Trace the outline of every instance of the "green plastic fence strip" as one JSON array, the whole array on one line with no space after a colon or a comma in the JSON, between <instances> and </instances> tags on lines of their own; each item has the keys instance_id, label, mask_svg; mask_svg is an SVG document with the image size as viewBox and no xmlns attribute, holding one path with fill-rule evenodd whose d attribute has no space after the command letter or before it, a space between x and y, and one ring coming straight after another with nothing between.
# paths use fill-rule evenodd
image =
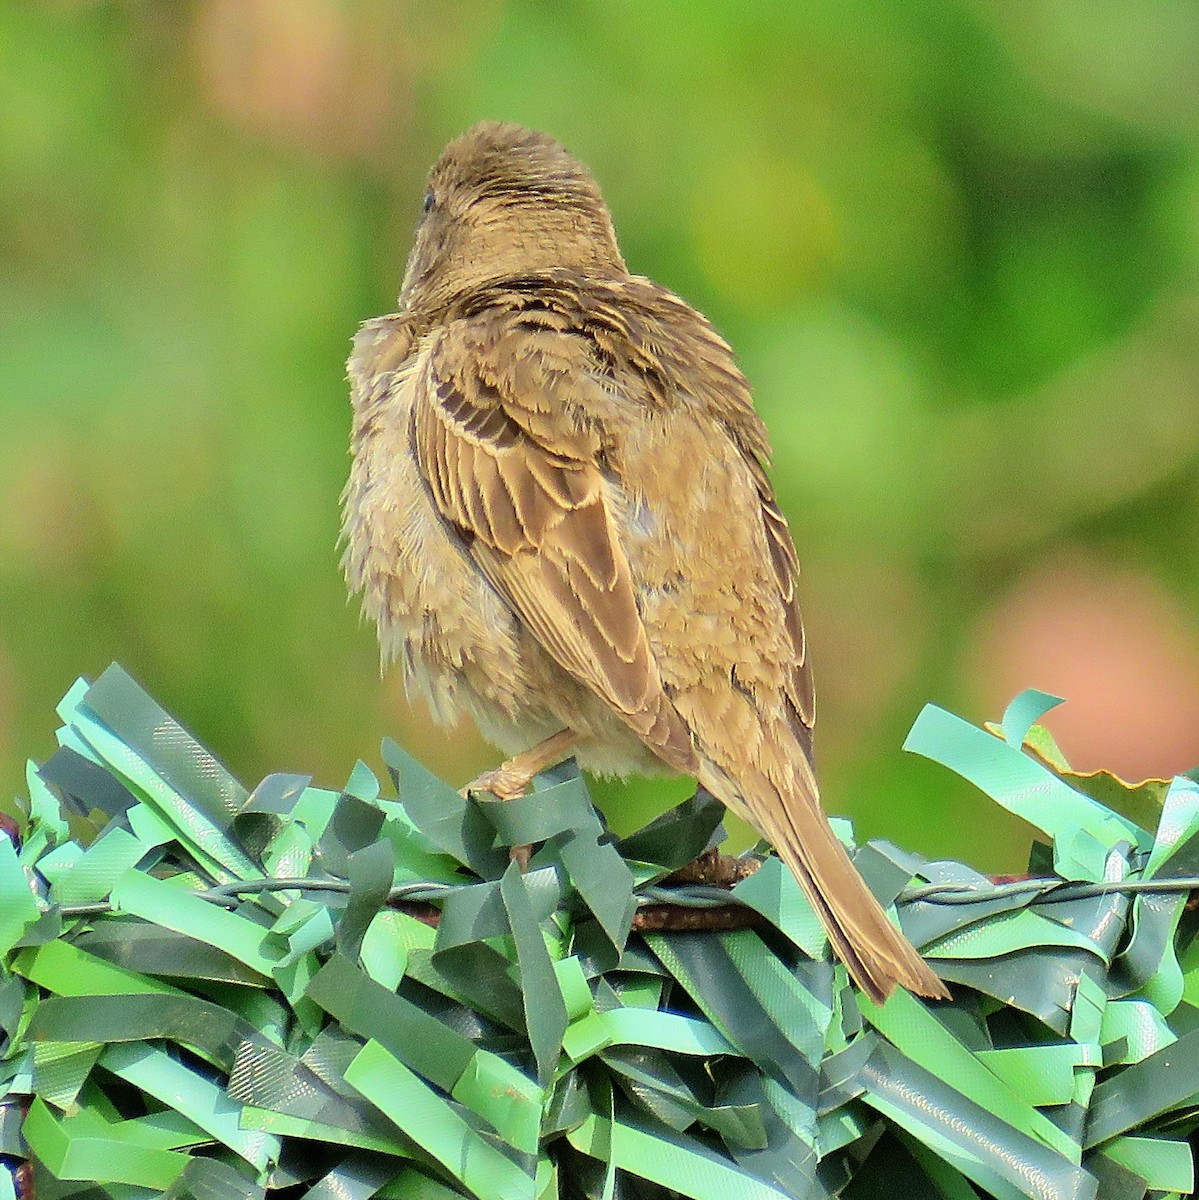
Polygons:
<instances>
[{"instance_id":1,"label":"green plastic fence strip","mask_svg":"<svg viewBox=\"0 0 1199 1200\"><path fill-rule=\"evenodd\" d=\"M899 1050L880 1039L862 1074L866 1085L863 1099L1000 1200L1095 1200L1095 1180L1069 1158L998 1119L935 1075L906 1058Z\"/></svg>"},{"instance_id":2,"label":"green plastic fence strip","mask_svg":"<svg viewBox=\"0 0 1199 1200\"><path fill-rule=\"evenodd\" d=\"M370 977L393 993L398 987L406 972L408 963L408 949L395 923L390 919L393 914L381 911L373 918L364 935L359 957L363 968Z\"/></svg>"},{"instance_id":3,"label":"green plastic fence strip","mask_svg":"<svg viewBox=\"0 0 1199 1200\"><path fill-rule=\"evenodd\" d=\"M435 1179L413 1166L409 1166L379 1191L378 1195L381 1200L461 1200L462 1193ZM554 1200L558 1197L555 1190Z\"/></svg>"},{"instance_id":4,"label":"green plastic fence strip","mask_svg":"<svg viewBox=\"0 0 1199 1200\"><path fill-rule=\"evenodd\" d=\"M334 956L309 984L308 995L347 1029L376 1042L406 1062L407 1066L442 1088L529 1152L535 1152L542 1098L541 1090L510 1064L483 1049L404 998L389 992L342 956Z\"/></svg>"},{"instance_id":5,"label":"green plastic fence strip","mask_svg":"<svg viewBox=\"0 0 1199 1200\"><path fill-rule=\"evenodd\" d=\"M16 945L41 914L38 905L12 842L0 833L0 955L5 955Z\"/></svg>"},{"instance_id":6,"label":"green plastic fence strip","mask_svg":"<svg viewBox=\"0 0 1199 1200\"><path fill-rule=\"evenodd\" d=\"M342 1027L366 1039L378 1040L392 1052L407 1057L411 1067L448 1091L452 1089L476 1051L471 1041L402 997L388 992L341 954L329 960L309 984L306 994L339 1021Z\"/></svg>"},{"instance_id":7,"label":"green plastic fence strip","mask_svg":"<svg viewBox=\"0 0 1199 1200\"><path fill-rule=\"evenodd\" d=\"M1100 1197L1104 1200L1146 1200L1147 1188L1143 1178L1119 1164L1100 1150L1087 1155L1087 1168L1096 1177ZM1152 1200L1166 1200L1165 1194L1155 1193Z\"/></svg>"},{"instance_id":8,"label":"green plastic fence strip","mask_svg":"<svg viewBox=\"0 0 1199 1200\"><path fill-rule=\"evenodd\" d=\"M368 803L343 792L336 799L330 820L319 840L315 852L319 856L323 870L342 877L348 877L352 854L384 841L380 836L385 817L377 805Z\"/></svg>"},{"instance_id":9,"label":"green plastic fence strip","mask_svg":"<svg viewBox=\"0 0 1199 1200\"><path fill-rule=\"evenodd\" d=\"M74 1138L89 1136L103 1137L123 1146L157 1149L176 1149L211 1144L211 1136L171 1110L165 1110L137 1119L109 1121L93 1108L80 1108L63 1120L63 1127Z\"/></svg>"},{"instance_id":10,"label":"green plastic fence strip","mask_svg":"<svg viewBox=\"0 0 1199 1200\"><path fill-rule=\"evenodd\" d=\"M248 1021L220 1006L189 995L141 995L49 997L38 1006L26 1032L31 1042L96 1043L136 1042L159 1038L173 1041L191 1048L226 1073L232 1069L240 1043L262 1037Z\"/></svg>"},{"instance_id":11,"label":"green plastic fence strip","mask_svg":"<svg viewBox=\"0 0 1199 1200\"><path fill-rule=\"evenodd\" d=\"M355 1042L345 1046L348 1052L332 1063L330 1055L320 1055L320 1061L312 1061L320 1038L306 1051L304 1061L271 1046L243 1045L228 1083L228 1095L242 1105L241 1127L263 1129L281 1134L393 1153L408 1153L408 1145L343 1078L360 1045ZM274 1115L288 1118L275 1128Z\"/></svg>"},{"instance_id":12,"label":"green plastic fence strip","mask_svg":"<svg viewBox=\"0 0 1199 1200\"><path fill-rule=\"evenodd\" d=\"M1114 1061L1129 1064L1138 1062L1176 1041L1177 1037L1155 1006L1144 1000L1133 998L1110 1001L1105 1007L1102 1019L1101 1040L1105 1048L1121 1043L1124 1049Z\"/></svg>"},{"instance_id":13,"label":"green plastic fence strip","mask_svg":"<svg viewBox=\"0 0 1199 1200\"><path fill-rule=\"evenodd\" d=\"M764 1094L748 1099L739 1095L730 1102L703 1103L696 1092L672 1066L669 1057L639 1049L624 1051L614 1050L604 1053L604 1061L621 1080L623 1089L632 1092L652 1113L655 1118L678 1132L686 1131L696 1120L718 1134L733 1151L746 1149L763 1150L769 1145L763 1115L766 1105Z\"/></svg>"},{"instance_id":14,"label":"green plastic fence strip","mask_svg":"<svg viewBox=\"0 0 1199 1200\"><path fill-rule=\"evenodd\" d=\"M1196 865L1196 848L1199 844L1194 841L1199 831L1199 783L1185 775L1173 778L1164 798L1162 811L1153 846L1143 872L1145 878L1168 878L1192 874Z\"/></svg>"},{"instance_id":15,"label":"green plastic fence strip","mask_svg":"<svg viewBox=\"0 0 1199 1200\"><path fill-rule=\"evenodd\" d=\"M51 890L50 897L55 903L66 905L93 903L107 897L116 881L134 867L151 848L122 828L113 828L86 850L70 868L59 876Z\"/></svg>"},{"instance_id":16,"label":"green plastic fence strip","mask_svg":"<svg viewBox=\"0 0 1199 1200\"><path fill-rule=\"evenodd\" d=\"M534 1196L534 1179L477 1134L440 1096L377 1042L369 1041L346 1071L346 1080L376 1106L391 1121L480 1200L509 1197L513 1200Z\"/></svg>"},{"instance_id":17,"label":"green plastic fence strip","mask_svg":"<svg viewBox=\"0 0 1199 1200\"><path fill-rule=\"evenodd\" d=\"M568 1023L567 1010L541 929L526 889L525 877L513 861L500 880L500 893L514 941L521 980L526 1028L537 1065L538 1080L544 1087L552 1079Z\"/></svg>"},{"instance_id":18,"label":"green plastic fence strip","mask_svg":"<svg viewBox=\"0 0 1199 1200\"><path fill-rule=\"evenodd\" d=\"M159 847L174 840L175 832L171 825L156 811L144 803L139 802L131 806L125 815L132 833L140 842L149 847Z\"/></svg>"},{"instance_id":19,"label":"green plastic fence strip","mask_svg":"<svg viewBox=\"0 0 1199 1200\"><path fill-rule=\"evenodd\" d=\"M1165 1014L1172 1013L1182 999L1185 989L1183 974L1174 949L1176 932L1185 908L1186 896L1145 896L1135 897L1131 916L1132 936L1115 963L1122 988L1136 991Z\"/></svg>"},{"instance_id":20,"label":"green plastic fence strip","mask_svg":"<svg viewBox=\"0 0 1199 1200\"><path fill-rule=\"evenodd\" d=\"M898 1131L897 1138L904 1146L932 1183L943 1200L976 1200L978 1194L963 1174L904 1131Z\"/></svg>"},{"instance_id":21,"label":"green plastic fence strip","mask_svg":"<svg viewBox=\"0 0 1199 1200\"><path fill-rule=\"evenodd\" d=\"M653 868L649 877L654 878L689 864L710 846L722 840L721 824L726 811L723 805L702 788L694 796L657 817L639 830L618 843L619 852L626 860L646 864Z\"/></svg>"},{"instance_id":22,"label":"green plastic fence strip","mask_svg":"<svg viewBox=\"0 0 1199 1200\"><path fill-rule=\"evenodd\" d=\"M274 967L276 978L280 969L291 966L310 953L335 940L336 931L332 914L325 906L314 902L298 899L291 902L272 927L272 932L281 935L287 943L288 950Z\"/></svg>"},{"instance_id":23,"label":"green plastic fence strip","mask_svg":"<svg viewBox=\"0 0 1199 1200\"><path fill-rule=\"evenodd\" d=\"M976 1059L1011 1089L1012 1093L1028 1104L1040 1107L1071 1103L1075 1091L1075 1072L1080 1068L1102 1066L1102 1058L1094 1053L1094 1047L1070 1044L984 1050L976 1052ZM975 1100L978 1094L969 1091Z\"/></svg>"},{"instance_id":24,"label":"green plastic fence strip","mask_svg":"<svg viewBox=\"0 0 1199 1200\"><path fill-rule=\"evenodd\" d=\"M276 1137L258 1132L242 1130L239 1123L240 1106L227 1097L225 1090L152 1045L123 1043L109 1046L100 1060L101 1066L169 1106L260 1170L265 1170L268 1162L278 1157L280 1146Z\"/></svg>"},{"instance_id":25,"label":"green plastic fence strip","mask_svg":"<svg viewBox=\"0 0 1199 1200\"><path fill-rule=\"evenodd\" d=\"M390 738L383 742L383 757L395 781L401 804L414 825L437 847L485 878L496 878L507 867L508 855L495 846L494 830L473 800L465 798L431 773Z\"/></svg>"},{"instance_id":26,"label":"green plastic fence strip","mask_svg":"<svg viewBox=\"0 0 1199 1200\"><path fill-rule=\"evenodd\" d=\"M595 918L616 955L622 950L628 935L635 906L632 872L615 847L603 840L604 830L595 811L583 780L577 773L556 783L552 772L535 780L537 805L551 805L562 831L551 839L533 861L539 866L556 861L561 863L577 896ZM494 805L484 811L497 815Z\"/></svg>"},{"instance_id":27,"label":"green plastic fence strip","mask_svg":"<svg viewBox=\"0 0 1199 1200\"><path fill-rule=\"evenodd\" d=\"M1199 1094L1199 1029L1193 1029L1175 1042L1098 1084L1093 1094L1085 1146L1096 1146L1115 1136L1145 1125L1156 1117L1186 1103Z\"/></svg>"},{"instance_id":28,"label":"green plastic fence strip","mask_svg":"<svg viewBox=\"0 0 1199 1200\"><path fill-rule=\"evenodd\" d=\"M595 918L617 954L623 949L631 926L636 904L632 891L633 875L613 845L598 842L598 823L593 834L568 835L557 849L574 889Z\"/></svg>"},{"instance_id":29,"label":"green plastic fence strip","mask_svg":"<svg viewBox=\"0 0 1199 1200\"><path fill-rule=\"evenodd\" d=\"M302 877L309 873L314 855L315 843L313 837L304 826L297 822L288 824L282 824L267 844L262 853L262 863L267 873L274 876L295 878Z\"/></svg>"},{"instance_id":30,"label":"green plastic fence strip","mask_svg":"<svg viewBox=\"0 0 1199 1200\"><path fill-rule=\"evenodd\" d=\"M73 718L73 732L85 742L99 762L133 787L138 795L154 808L176 829L178 838L214 876L223 881L236 877L251 878L261 874L254 864L219 827L168 783L147 763L106 727L79 708Z\"/></svg>"},{"instance_id":31,"label":"green plastic fence strip","mask_svg":"<svg viewBox=\"0 0 1199 1200\"><path fill-rule=\"evenodd\" d=\"M49 991L64 996L125 995L138 994L185 995L181 990L148 976L109 963L63 940L58 940L23 950L12 962L14 971Z\"/></svg>"},{"instance_id":32,"label":"green plastic fence strip","mask_svg":"<svg viewBox=\"0 0 1199 1200\"><path fill-rule=\"evenodd\" d=\"M995 801L1054 838L1055 867L1065 879L1103 880L1107 852L1123 841L1136 846L1145 835L1135 825L1077 791L1018 748L933 705L924 706L904 743L904 749L940 762L979 787Z\"/></svg>"},{"instance_id":33,"label":"green plastic fence strip","mask_svg":"<svg viewBox=\"0 0 1199 1200\"><path fill-rule=\"evenodd\" d=\"M842 967L826 960L823 934L789 873L773 857L736 889L776 930L627 936L634 888L720 839L720 807L703 793L620 844L624 863L572 766L546 773L529 796L511 803L466 799L388 749L406 804L381 795L376 777L359 763L342 793L312 787L303 776L270 776L251 796L125 676L114 672L98 692L81 683L64 703L63 749L29 782L30 818L7 893L26 907L25 946L0 955L0 1149L20 1154L18 1102L32 1090L34 1146L68 1171L84 1165L139 1181L83 1181L78 1200L248 1200L288 1187L346 1200L453 1200L495 1168L512 1187L490 1186L489 1198L641 1200L663 1188L706 1200L739 1194L801 1197L934 1194L964 1200L974 1186L1001 1200L1130 1200L1191 1188L1191 1151L1183 1140L1199 1099L1199 1011L1199 958L1181 895L1107 896L1053 905L1012 894L974 905L901 903L905 928L956 984L954 1002L927 1006L904 994L863 1024ZM1009 807L1036 815L1055 838L1058 859L1112 880L1199 875L1199 784L1186 778L1160 788L1162 811L1151 838L1080 792L1024 750L1051 698L1030 692L1008 706L1001 737L970 733L942 713L940 758L973 747ZM243 899L231 913L194 896L241 856L277 875L349 878L349 897L295 890ZM886 904L914 877L987 891L991 881L958 863L926 863L887 844L857 851L864 877ZM384 904L391 879L447 882L438 930ZM126 911L62 923L53 902L102 900L113 883L133 896ZM72 841L57 796L107 827L89 842ZM544 843L524 876L509 865L504 845L514 839ZM41 915L29 884L50 885L51 911ZM884 1130L864 1159L854 1144L878 1126ZM1023 1013L1032 1013L1063 1039L1048 1043ZM535 1059L547 1090L526 1074Z\"/></svg>"},{"instance_id":34,"label":"green plastic fence strip","mask_svg":"<svg viewBox=\"0 0 1199 1200\"><path fill-rule=\"evenodd\" d=\"M1008 1085L998 1073L988 1069L984 1059L968 1051L921 1001L905 990L897 988L883 1006L877 1006L863 996L859 996L859 1008L870 1023L899 1050L911 1060L1011 1127L1053 1148L1076 1163L1080 1160L1080 1149L1069 1137Z\"/></svg>"},{"instance_id":35,"label":"green plastic fence strip","mask_svg":"<svg viewBox=\"0 0 1199 1200\"><path fill-rule=\"evenodd\" d=\"M163 1194L163 1200L261 1200L265 1192L265 1188L226 1162L205 1158L192 1158L184 1170Z\"/></svg>"},{"instance_id":36,"label":"green plastic fence strip","mask_svg":"<svg viewBox=\"0 0 1199 1200\"><path fill-rule=\"evenodd\" d=\"M23 1127L23 1132L31 1151L57 1179L127 1184L165 1190L192 1160L184 1154L175 1151L132 1146L118 1139L102 1136L71 1136L68 1121L58 1121L40 1099L34 1099Z\"/></svg>"},{"instance_id":37,"label":"green plastic fence strip","mask_svg":"<svg viewBox=\"0 0 1199 1200\"><path fill-rule=\"evenodd\" d=\"M1102 1153L1140 1177L1151 1190L1191 1195L1195 1186L1195 1176L1191 1152L1186 1143L1148 1136L1125 1136L1116 1139L1104 1146Z\"/></svg>"},{"instance_id":38,"label":"green plastic fence strip","mask_svg":"<svg viewBox=\"0 0 1199 1200\"><path fill-rule=\"evenodd\" d=\"M302 825L312 839L317 842L324 834L330 822L339 797L338 793L332 790L313 786L305 786L290 810L291 817Z\"/></svg>"},{"instance_id":39,"label":"green plastic fence strip","mask_svg":"<svg viewBox=\"0 0 1199 1200\"><path fill-rule=\"evenodd\" d=\"M1027 908L1023 908L1009 912L997 914L984 923L972 924L926 946L926 954L939 960L993 958L1007 957L1021 950L1045 946L1082 949L1099 954L1096 944L1082 934Z\"/></svg>"},{"instance_id":40,"label":"green plastic fence strip","mask_svg":"<svg viewBox=\"0 0 1199 1200\"><path fill-rule=\"evenodd\" d=\"M246 1104L241 1109L241 1124L244 1129L262 1131L281 1138L292 1138L334 1145L365 1149L397 1156L404 1155L405 1148L401 1139L361 1130L351 1130L274 1109L262 1108Z\"/></svg>"},{"instance_id":41,"label":"green plastic fence strip","mask_svg":"<svg viewBox=\"0 0 1199 1200\"><path fill-rule=\"evenodd\" d=\"M211 1136L171 1108L145 1116L117 1122L108 1126L108 1131L113 1137L150 1148L163 1149L176 1149L204 1144L211 1140Z\"/></svg>"},{"instance_id":42,"label":"green plastic fence strip","mask_svg":"<svg viewBox=\"0 0 1199 1200\"><path fill-rule=\"evenodd\" d=\"M209 981L265 987L267 982L261 975L217 948L133 917L125 917L114 914L74 932L71 944L95 958L144 978L153 978L165 975L180 981L180 986L197 987L192 981Z\"/></svg>"},{"instance_id":43,"label":"green plastic fence strip","mask_svg":"<svg viewBox=\"0 0 1199 1200\"><path fill-rule=\"evenodd\" d=\"M18 857L24 867L27 863L31 868L35 866L39 875L53 886L61 878L68 873L83 856L84 850L76 842L68 842L37 857L29 856L29 839L22 843Z\"/></svg>"},{"instance_id":44,"label":"green plastic fence strip","mask_svg":"<svg viewBox=\"0 0 1199 1200\"><path fill-rule=\"evenodd\" d=\"M585 1123L567 1135L571 1145L582 1152L604 1160L608 1159L620 1169L696 1200L791 1200L788 1194L741 1170L732 1162L719 1156L699 1142L687 1144L669 1136L668 1131L654 1132L592 1114Z\"/></svg>"},{"instance_id":45,"label":"green plastic fence strip","mask_svg":"<svg viewBox=\"0 0 1199 1200\"><path fill-rule=\"evenodd\" d=\"M814 1091L816 1071L813 1065L782 1031L772 1015L782 1012L791 993L790 989L780 992L767 1009L734 966L720 941L702 933L665 936L658 934L646 935L646 941L723 1037L772 1077L784 1079L801 1095Z\"/></svg>"},{"instance_id":46,"label":"green plastic fence strip","mask_svg":"<svg viewBox=\"0 0 1199 1200\"><path fill-rule=\"evenodd\" d=\"M20 1132L20 1126L24 1118L24 1112L19 1105L10 1100L0 1106L0 1155L18 1156L22 1151Z\"/></svg>"},{"instance_id":47,"label":"green plastic fence strip","mask_svg":"<svg viewBox=\"0 0 1199 1200\"><path fill-rule=\"evenodd\" d=\"M1182 999L1185 989L1183 972L1177 956L1175 935L1184 910L1186 896L1137 896L1133 906L1133 936L1121 957L1121 965L1142 996L1153 1003L1163 1014L1171 1013ZM1154 845L1143 873L1144 878L1168 878L1193 874L1199 867L1199 783L1181 776L1174 779L1166 793Z\"/></svg>"},{"instance_id":48,"label":"green plastic fence strip","mask_svg":"<svg viewBox=\"0 0 1199 1200\"><path fill-rule=\"evenodd\" d=\"M385 905L394 875L395 864L391 845L386 841L377 841L350 854L348 864L348 876L351 889L346 906L337 924L336 935L338 951L352 957L357 955L367 929L377 912Z\"/></svg>"},{"instance_id":49,"label":"green plastic fence strip","mask_svg":"<svg viewBox=\"0 0 1199 1200\"><path fill-rule=\"evenodd\" d=\"M267 953L265 931L262 927L166 882L136 871L130 871L113 888L111 899L115 909L194 938L225 951L250 968L269 978L281 955Z\"/></svg>"},{"instance_id":50,"label":"green plastic fence strip","mask_svg":"<svg viewBox=\"0 0 1199 1200\"><path fill-rule=\"evenodd\" d=\"M82 697L81 704L89 709L160 774L163 779L195 803L200 804L215 823L227 822L239 811L247 796L245 788L205 749L201 746L117 664L111 664Z\"/></svg>"},{"instance_id":51,"label":"green plastic fence strip","mask_svg":"<svg viewBox=\"0 0 1199 1200\"><path fill-rule=\"evenodd\" d=\"M1018 694L1008 705L1002 718L1001 727L1005 738L1008 744L1018 749L1022 747L1032 727L1047 713L1064 702L1063 698L1034 689L1028 689Z\"/></svg>"},{"instance_id":52,"label":"green plastic fence strip","mask_svg":"<svg viewBox=\"0 0 1199 1200\"><path fill-rule=\"evenodd\" d=\"M813 959L822 959L829 943L823 927L792 874L778 858L772 857L764 861L758 871L738 883L733 890L740 901L759 912Z\"/></svg>"},{"instance_id":53,"label":"green plastic fence strip","mask_svg":"<svg viewBox=\"0 0 1199 1200\"><path fill-rule=\"evenodd\" d=\"M553 964L558 985L566 1010L568 1020L575 1021L594 1010L594 998L581 961L576 954L556 960Z\"/></svg>"},{"instance_id":54,"label":"green plastic fence strip","mask_svg":"<svg viewBox=\"0 0 1199 1200\"><path fill-rule=\"evenodd\" d=\"M55 1107L64 1110L72 1108L103 1048L100 1044L93 1042L78 1043L34 1042L32 1080L34 1093Z\"/></svg>"},{"instance_id":55,"label":"green plastic fence strip","mask_svg":"<svg viewBox=\"0 0 1199 1200\"><path fill-rule=\"evenodd\" d=\"M25 772L26 787L29 801L29 825L21 848L23 861L36 861L52 847L66 842L69 836L69 827L63 816L58 799L40 776L36 764L31 760L27 760Z\"/></svg>"},{"instance_id":56,"label":"green plastic fence strip","mask_svg":"<svg viewBox=\"0 0 1199 1200\"><path fill-rule=\"evenodd\" d=\"M475 800L480 812L495 831L501 845L510 846L531 845L545 841L580 824L570 804L562 802L574 789L564 792L563 788L570 785L560 785L544 790L535 790L512 800L500 800L482 792ZM593 820L589 800L583 817L584 821Z\"/></svg>"},{"instance_id":57,"label":"green plastic fence strip","mask_svg":"<svg viewBox=\"0 0 1199 1200\"><path fill-rule=\"evenodd\" d=\"M717 937L729 960L773 1022L787 1039L815 1066L820 1065L826 1034L833 1015L832 1009L802 984L796 974L768 949L756 933L749 930L720 933Z\"/></svg>"},{"instance_id":58,"label":"green plastic fence strip","mask_svg":"<svg viewBox=\"0 0 1199 1200\"><path fill-rule=\"evenodd\" d=\"M516 1030L524 1029L524 1000L513 976L511 959L506 951L489 944L489 940L506 938L510 932L498 883L488 882L467 887L447 895L442 905L435 946L430 962L434 971L449 983L449 993L464 999L470 1006ZM410 957L410 970L419 979L419 955Z\"/></svg>"},{"instance_id":59,"label":"green plastic fence strip","mask_svg":"<svg viewBox=\"0 0 1199 1200\"><path fill-rule=\"evenodd\" d=\"M398 1174L401 1164L369 1153L358 1152L350 1155L309 1188L303 1200L367 1200Z\"/></svg>"},{"instance_id":60,"label":"green plastic fence strip","mask_svg":"<svg viewBox=\"0 0 1199 1200\"><path fill-rule=\"evenodd\" d=\"M359 758L354 766L343 790L368 802L373 802L379 799L381 792L380 781L373 771Z\"/></svg>"},{"instance_id":61,"label":"green plastic fence strip","mask_svg":"<svg viewBox=\"0 0 1199 1200\"><path fill-rule=\"evenodd\" d=\"M71 686L55 708L55 712L63 723L63 728L58 731L59 742L63 742L63 732L69 732L82 701L91 686L91 681L83 677L79 677Z\"/></svg>"},{"instance_id":62,"label":"green plastic fence strip","mask_svg":"<svg viewBox=\"0 0 1199 1200\"><path fill-rule=\"evenodd\" d=\"M543 1090L506 1061L486 1051L479 1050L473 1056L451 1091L452 1098L485 1120L513 1147L530 1155L538 1153L541 1114L544 1100Z\"/></svg>"},{"instance_id":63,"label":"green plastic fence strip","mask_svg":"<svg viewBox=\"0 0 1199 1200\"><path fill-rule=\"evenodd\" d=\"M596 1014L596 1021L610 1045L623 1044L646 1046L688 1055L738 1054L733 1045L708 1023L682 1014L656 1010L622 1007Z\"/></svg>"}]
</instances>

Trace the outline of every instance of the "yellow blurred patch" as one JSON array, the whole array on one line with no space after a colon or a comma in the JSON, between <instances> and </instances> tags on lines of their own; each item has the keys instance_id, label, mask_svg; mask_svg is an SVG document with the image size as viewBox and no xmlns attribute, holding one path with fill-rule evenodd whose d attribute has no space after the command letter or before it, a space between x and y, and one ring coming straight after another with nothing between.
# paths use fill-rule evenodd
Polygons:
<instances>
[{"instance_id":1,"label":"yellow blurred patch","mask_svg":"<svg viewBox=\"0 0 1199 1200\"><path fill-rule=\"evenodd\" d=\"M691 213L697 260L709 280L732 303L748 313L768 312L810 291L826 276L838 257L838 223L832 202L819 181L797 163L764 154L740 154L715 164L700 178L693 200Z\"/></svg>"}]
</instances>

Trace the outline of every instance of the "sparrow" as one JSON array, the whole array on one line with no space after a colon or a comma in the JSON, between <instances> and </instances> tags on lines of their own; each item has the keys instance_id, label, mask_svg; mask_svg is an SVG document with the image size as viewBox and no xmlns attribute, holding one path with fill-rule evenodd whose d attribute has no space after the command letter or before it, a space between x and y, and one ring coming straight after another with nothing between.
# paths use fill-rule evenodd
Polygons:
<instances>
[{"instance_id":1,"label":"sparrow","mask_svg":"<svg viewBox=\"0 0 1199 1200\"><path fill-rule=\"evenodd\" d=\"M797 596L797 555L766 471L769 438L730 348L705 318L673 293L626 268L601 191L587 168L551 137L516 125L485 122L450 143L432 169L395 312L363 323L347 365L352 395L351 471L343 496L344 572L378 629L384 666L398 659L409 694L422 694L442 722L467 714L509 760L470 785L505 799L523 795L535 774L573 755L582 769L615 776L665 769L689 775L767 838L793 873L854 981L876 1003L898 984L928 997L949 993L866 887L822 811L812 763L814 691Z\"/></svg>"}]
</instances>

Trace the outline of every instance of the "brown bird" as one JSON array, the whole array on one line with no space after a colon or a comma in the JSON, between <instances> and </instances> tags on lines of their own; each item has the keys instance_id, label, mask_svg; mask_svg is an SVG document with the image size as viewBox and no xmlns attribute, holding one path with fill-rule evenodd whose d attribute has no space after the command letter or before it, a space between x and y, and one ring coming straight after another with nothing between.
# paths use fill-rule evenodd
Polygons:
<instances>
[{"instance_id":1,"label":"brown bird","mask_svg":"<svg viewBox=\"0 0 1199 1200\"><path fill-rule=\"evenodd\" d=\"M409 691L421 691L442 721L466 712L511 759L471 785L508 799L524 793L536 773L572 754L590 771L619 775L665 767L690 775L768 838L793 872L855 982L877 1002L897 983L926 996L945 997L948 991L870 894L823 814L811 762L813 691L797 597L797 554L766 474L769 440L731 351L705 318L675 295L626 269L603 197L588 170L550 137L515 125L482 123L448 145L433 169L395 313L365 322L348 363L353 400L352 469L344 495L345 575L378 627L384 662L399 659Z\"/></svg>"}]
</instances>

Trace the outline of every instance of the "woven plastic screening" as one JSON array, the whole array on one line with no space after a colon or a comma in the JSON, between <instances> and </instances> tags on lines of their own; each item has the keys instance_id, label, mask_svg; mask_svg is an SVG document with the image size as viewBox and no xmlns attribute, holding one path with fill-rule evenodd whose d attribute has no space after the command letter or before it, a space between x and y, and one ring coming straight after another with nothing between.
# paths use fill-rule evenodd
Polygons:
<instances>
[{"instance_id":1,"label":"woven plastic screening","mask_svg":"<svg viewBox=\"0 0 1199 1200\"><path fill-rule=\"evenodd\" d=\"M608 834L580 779L563 770L514 803L466 800L390 742L383 746L392 792L359 763L341 793L275 774L250 793L116 666L63 699L58 753L27 776L29 816L19 838L0 838L0 1157L0 1199L188 1197L209 1200L276 1194L320 1200L538 1200L542 1198L744 1200L888 1197L1129 1198L1192 1192L1190 1132L1199 1121L1199 961L1187 899L1199 873L1199 785L1186 776L1133 792L1109 777L1072 774L1034 724L1053 699L1024 692L995 730L978 729L935 707L921 713L906 746L956 771L1044 834L1031 880L996 884L959 862L929 862L880 842L856 850L858 868L954 990L953 1003L928 1004L900 991L879 1009L852 991L792 878L772 856L728 893L708 887L662 888L662 880L720 840L720 805L700 795L622 841ZM506 846L539 844L525 875L509 861ZM662 914L695 911L700 929L663 928Z\"/></svg>"}]
</instances>

